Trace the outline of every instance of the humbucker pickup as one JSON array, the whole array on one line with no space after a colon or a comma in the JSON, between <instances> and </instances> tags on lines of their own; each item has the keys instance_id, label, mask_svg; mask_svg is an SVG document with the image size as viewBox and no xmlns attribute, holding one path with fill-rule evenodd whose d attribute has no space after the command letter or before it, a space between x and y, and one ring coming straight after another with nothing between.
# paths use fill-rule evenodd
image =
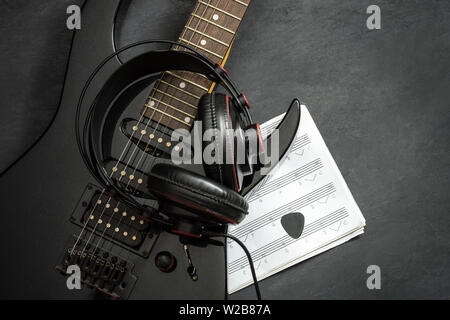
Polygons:
<instances>
[{"instance_id":1,"label":"humbucker pickup","mask_svg":"<svg viewBox=\"0 0 450 320\"><path fill-rule=\"evenodd\" d=\"M119 201L104 191L90 184L88 184L71 217L71 221L78 225L82 228L81 234L83 239L90 239L90 243L99 243L111 242L129 250L143 257L147 257L155 240L157 232L155 230L148 212L141 212Z\"/></svg>"},{"instance_id":2,"label":"humbucker pickup","mask_svg":"<svg viewBox=\"0 0 450 320\"><path fill-rule=\"evenodd\" d=\"M131 194L135 197L146 199L155 200L154 196L149 193L146 188L148 181L148 175L144 173L140 170L135 168L128 164L121 161L117 161L116 159L109 158L104 161L106 172L116 172L116 177L112 178L118 187L126 191Z\"/></svg>"}]
</instances>

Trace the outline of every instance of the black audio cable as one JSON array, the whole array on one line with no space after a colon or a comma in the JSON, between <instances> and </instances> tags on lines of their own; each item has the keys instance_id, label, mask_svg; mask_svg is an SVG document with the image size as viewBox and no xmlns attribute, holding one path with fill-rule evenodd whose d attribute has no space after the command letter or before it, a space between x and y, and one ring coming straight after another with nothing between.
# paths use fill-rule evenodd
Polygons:
<instances>
[{"instance_id":1,"label":"black audio cable","mask_svg":"<svg viewBox=\"0 0 450 320\"><path fill-rule=\"evenodd\" d=\"M229 234L219 233L214 233L204 232L203 234L208 237L218 237L229 238L236 242L244 251L247 257L251 271L254 285L258 301L259 300L261 300L261 296L255 270L253 260L246 246L236 237Z\"/></svg>"}]
</instances>

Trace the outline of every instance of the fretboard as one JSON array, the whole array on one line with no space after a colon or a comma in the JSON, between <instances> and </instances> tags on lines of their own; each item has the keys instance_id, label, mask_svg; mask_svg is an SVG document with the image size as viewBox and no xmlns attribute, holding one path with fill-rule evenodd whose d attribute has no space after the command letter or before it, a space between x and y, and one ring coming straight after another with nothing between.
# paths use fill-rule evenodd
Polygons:
<instances>
[{"instance_id":1,"label":"fretboard","mask_svg":"<svg viewBox=\"0 0 450 320\"><path fill-rule=\"evenodd\" d=\"M196 5L179 37L178 41L194 48L214 62L224 65L236 33L251 0L198 0ZM146 117L159 124L174 130L179 128L190 129L197 115L197 104L202 95L210 91L214 84L203 75L181 71L165 71L157 81L141 113ZM184 47L176 46L171 50L186 50Z\"/></svg>"}]
</instances>

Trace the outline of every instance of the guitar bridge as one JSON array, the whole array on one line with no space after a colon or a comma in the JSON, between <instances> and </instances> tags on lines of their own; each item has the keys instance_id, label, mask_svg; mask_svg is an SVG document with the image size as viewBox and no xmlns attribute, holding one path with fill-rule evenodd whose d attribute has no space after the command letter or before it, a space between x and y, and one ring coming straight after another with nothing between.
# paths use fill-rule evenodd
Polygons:
<instances>
[{"instance_id":1,"label":"guitar bridge","mask_svg":"<svg viewBox=\"0 0 450 320\"><path fill-rule=\"evenodd\" d=\"M77 265L80 269L80 281L91 288L96 288L102 292L114 298L121 298L126 299L130 294L137 280L136 276L131 273L135 265L111 251L99 248L94 245L89 243L85 240L78 239L75 235L70 239L66 250L62 258L55 268L65 275L69 266Z\"/></svg>"}]
</instances>

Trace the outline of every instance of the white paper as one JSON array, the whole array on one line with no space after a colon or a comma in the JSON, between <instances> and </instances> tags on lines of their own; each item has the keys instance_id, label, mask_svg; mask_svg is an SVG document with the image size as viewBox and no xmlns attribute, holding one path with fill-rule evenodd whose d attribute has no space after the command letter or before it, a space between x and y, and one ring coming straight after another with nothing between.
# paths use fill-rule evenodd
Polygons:
<instances>
[{"instance_id":1,"label":"white paper","mask_svg":"<svg viewBox=\"0 0 450 320\"><path fill-rule=\"evenodd\" d=\"M246 196L249 203L249 214L243 222L236 226L231 226L228 231L245 243L252 256L258 280L263 279L297 263L343 243L364 232L365 220L332 157L306 107L301 105L301 121L297 137L288 158ZM227 241L227 257L228 289L230 294L253 283L248 262L243 250L233 241ZM280 222L282 216L292 212L301 212L305 217L305 228L300 238L294 239L286 233ZM263 136L267 135L282 120L282 115L264 123L261 127Z\"/></svg>"}]
</instances>

